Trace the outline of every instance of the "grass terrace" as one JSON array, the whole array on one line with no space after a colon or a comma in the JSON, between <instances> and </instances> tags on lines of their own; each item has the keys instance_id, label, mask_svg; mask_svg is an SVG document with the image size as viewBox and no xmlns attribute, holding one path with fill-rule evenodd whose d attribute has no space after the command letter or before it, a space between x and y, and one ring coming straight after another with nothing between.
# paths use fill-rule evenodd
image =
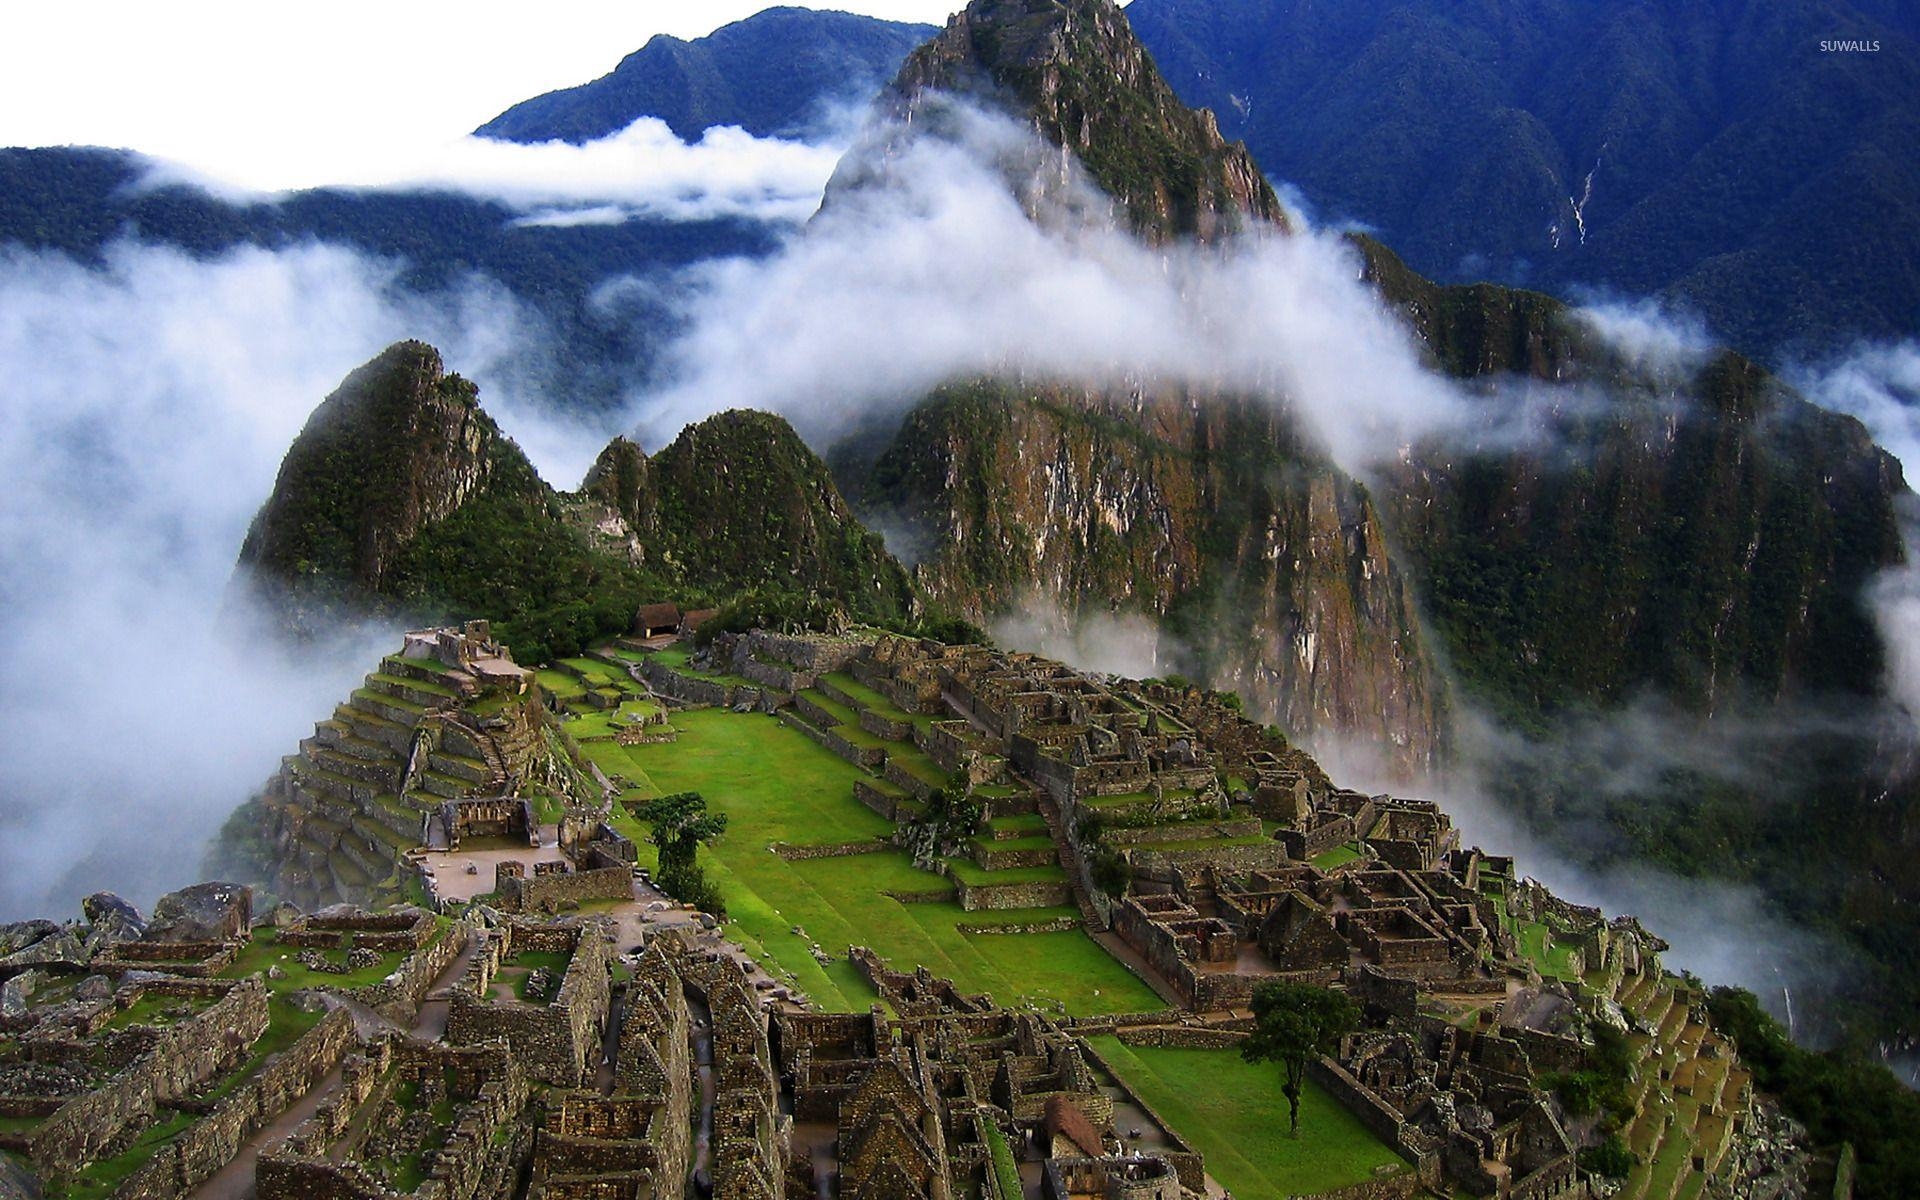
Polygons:
<instances>
[{"instance_id":1,"label":"grass terrace","mask_svg":"<svg viewBox=\"0 0 1920 1200\"><path fill-rule=\"evenodd\" d=\"M1309 1081L1302 1097L1299 1137L1287 1137L1288 1108L1282 1089L1283 1073L1279 1064L1247 1064L1232 1050L1130 1047L1109 1035L1087 1039L1124 1081L1205 1156L1208 1173L1241 1200L1270 1200L1329 1191L1365 1182L1406 1164L1331 1096Z\"/></svg>"},{"instance_id":2,"label":"grass terrace","mask_svg":"<svg viewBox=\"0 0 1920 1200\"><path fill-rule=\"evenodd\" d=\"M653 653L655 660L681 674L725 685L759 686L744 677L732 673L704 671L693 668L690 663L691 651L682 645L675 645Z\"/></svg>"},{"instance_id":3,"label":"grass terrace","mask_svg":"<svg viewBox=\"0 0 1920 1200\"><path fill-rule=\"evenodd\" d=\"M262 929L255 931L251 941L228 968L221 973L221 978L242 979L277 966L285 973L283 979L266 978L269 989L276 994L308 988L350 989L380 983L409 956L400 950L382 953L375 965L340 974L312 970L298 961L301 948L279 944L277 931ZM447 935L449 921L440 917L438 928L429 940L428 945ZM321 950L321 954L330 960L344 963L345 952L337 950Z\"/></svg>"},{"instance_id":4,"label":"grass terrace","mask_svg":"<svg viewBox=\"0 0 1920 1200\"><path fill-rule=\"evenodd\" d=\"M1575 947L1559 943L1553 929L1544 922L1519 920L1509 915L1504 897L1495 897L1493 902L1503 924L1514 933L1521 953L1542 975L1571 981L1580 977L1574 967Z\"/></svg>"},{"instance_id":5,"label":"grass terrace","mask_svg":"<svg viewBox=\"0 0 1920 1200\"><path fill-rule=\"evenodd\" d=\"M938 715L910 713L901 709L883 694L861 683L849 673L837 672L823 676L837 691L851 699L863 709L883 719L908 722L920 726L926 726L942 718Z\"/></svg>"},{"instance_id":6,"label":"grass terrace","mask_svg":"<svg viewBox=\"0 0 1920 1200\"><path fill-rule=\"evenodd\" d=\"M1329 871L1359 860L1365 856L1356 844L1348 843L1336 846L1310 859L1311 865L1323 871Z\"/></svg>"},{"instance_id":7,"label":"grass terrace","mask_svg":"<svg viewBox=\"0 0 1920 1200\"><path fill-rule=\"evenodd\" d=\"M621 798L632 801L689 789L703 794L711 810L729 815L728 832L701 850L701 860L728 900L730 936L788 973L824 1010L863 1011L876 999L842 956L849 945L866 944L902 971L921 964L967 991L990 991L1002 1004L1030 1001L1082 1013L1137 1011L1164 1007L1154 993L1078 929L1048 934L964 932L960 927L1027 923L1074 915L1072 909L985 913L960 910L951 879L916 867L902 851L890 850L791 861L771 851L774 845L843 844L891 836L893 824L853 799L853 784L873 778L771 716L706 709L675 714L678 742L629 746L598 740L582 747L601 769L634 784ZM614 822L641 846L641 866L651 866L655 856L644 826L622 806ZM824 967L810 953L813 942L838 960ZM1015 872L995 872L990 882L1018 882ZM1046 878L1064 878L1056 866Z\"/></svg>"}]
</instances>

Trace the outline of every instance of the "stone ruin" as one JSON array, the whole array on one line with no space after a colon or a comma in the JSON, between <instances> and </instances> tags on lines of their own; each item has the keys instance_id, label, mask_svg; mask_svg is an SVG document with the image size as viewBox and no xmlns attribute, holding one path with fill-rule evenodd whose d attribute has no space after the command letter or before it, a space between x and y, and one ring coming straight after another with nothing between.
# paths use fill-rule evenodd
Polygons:
<instances>
[{"instance_id":1,"label":"stone ruin","mask_svg":"<svg viewBox=\"0 0 1920 1200\"><path fill-rule=\"evenodd\" d=\"M1061 1184L1152 1182L1151 1189L1110 1193L1170 1200L1205 1192L1202 1157L1167 1130L1165 1150L1128 1153L1114 1127L1112 1091L1125 1087L1095 1062L1084 1042L1042 1014L999 1009L987 997L963 995L919 967L911 976L886 971L871 954L855 949L854 961L897 1015L877 1005L867 1014L782 1013L774 1021L781 1077L792 1110L797 1157L791 1189L804 1193L896 1200L981 1195L993 1168L993 1145L1001 1141L1018 1157L1033 1157Z\"/></svg>"}]
</instances>

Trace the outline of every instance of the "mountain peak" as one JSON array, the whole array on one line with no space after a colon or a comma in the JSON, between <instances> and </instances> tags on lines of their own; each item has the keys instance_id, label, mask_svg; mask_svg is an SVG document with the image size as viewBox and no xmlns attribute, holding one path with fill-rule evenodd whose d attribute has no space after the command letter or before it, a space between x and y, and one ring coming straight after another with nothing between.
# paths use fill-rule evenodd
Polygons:
<instances>
[{"instance_id":1,"label":"mountain peak","mask_svg":"<svg viewBox=\"0 0 1920 1200\"><path fill-rule=\"evenodd\" d=\"M909 55L891 90L897 108L909 113L931 93L944 93L1015 111L1049 141L1072 151L1095 181L1124 209L1134 231L1154 242L1189 236L1206 242L1258 224L1286 230L1285 211L1244 145L1225 141L1210 110L1189 108L1179 100L1113 0L975 0L936 37Z\"/></svg>"}]
</instances>

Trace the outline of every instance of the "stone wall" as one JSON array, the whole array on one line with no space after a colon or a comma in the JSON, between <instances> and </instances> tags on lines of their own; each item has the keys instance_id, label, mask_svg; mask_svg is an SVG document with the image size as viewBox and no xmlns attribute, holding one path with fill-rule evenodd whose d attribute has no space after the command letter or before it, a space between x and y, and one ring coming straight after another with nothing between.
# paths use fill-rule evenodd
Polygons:
<instances>
[{"instance_id":1,"label":"stone wall","mask_svg":"<svg viewBox=\"0 0 1920 1200\"><path fill-rule=\"evenodd\" d=\"M1115 1032L1120 1041L1131 1046L1160 1047L1190 1049L1222 1049L1237 1048L1248 1035L1246 1031L1212 1026L1180 1025L1133 1026L1117 1028Z\"/></svg>"},{"instance_id":2,"label":"stone wall","mask_svg":"<svg viewBox=\"0 0 1920 1200\"><path fill-rule=\"evenodd\" d=\"M477 934L480 943L465 976L455 988L450 1005L446 1038L455 1045L471 1045L504 1038L533 1078L561 1086L576 1086L591 1075L610 1008L609 968L613 951L611 935L601 922L537 924L511 920L499 928ZM501 965L522 950L572 954L556 995L548 1005L537 1005L491 997L491 984Z\"/></svg>"},{"instance_id":3,"label":"stone wall","mask_svg":"<svg viewBox=\"0 0 1920 1200\"><path fill-rule=\"evenodd\" d=\"M1307 1063L1308 1078L1328 1092L1379 1138L1414 1166L1416 1180L1437 1187L1440 1181L1440 1163L1438 1154L1417 1145L1410 1136L1411 1132L1398 1112L1361 1084L1337 1062L1322 1056Z\"/></svg>"},{"instance_id":4,"label":"stone wall","mask_svg":"<svg viewBox=\"0 0 1920 1200\"><path fill-rule=\"evenodd\" d=\"M111 1151L127 1131L152 1122L157 1104L190 1095L240 1065L269 1024L268 991L259 980L247 980L235 986L208 1009L159 1030L150 1050L105 1085L68 1101L40 1125L31 1138L30 1156L40 1176L49 1179L65 1176Z\"/></svg>"},{"instance_id":5,"label":"stone wall","mask_svg":"<svg viewBox=\"0 0 1920 1200\"><path fill-rule=\"evenodd\" d=\"M410 1020L435 983L449 968L465 947L471 929L463 923L445 929L435 938L409 956L385 979L378 983L350 990L347 995L394 1021L403 1022Z\"/></svg>"},{"instance_id":6,"label":"stone wall","mask_svg":"<svg viewBox=\"0 0 1920 1200\"><path fill-rule=\"evenodd\" d=\"M839 843L795 845L783 842L775 842L769 847L777 856L787 861L799 861L822 858L852 856L883 851L889 848L890 843L882 838L871 838L851 842Z\"/></svg>"},{"instance_id":7,"label":"stone wall","mask_svg":"<svg viewBox=\"0 0 1920 1200\"><path fill-rule=\"evenodd\" d=\"M792 712L782 711L778 718L787 726L800 732L844 760L865 770L879 770L886 761L886 750L881 747L859 747L831 729L822 729L808 723Z\"/></svg>"},{"instance_id":8,"label":"stone wall","mask_svg":"<svg viewBox=\"0 0 1920 1200\"><path fill-rule=\"evenodd\" d=\"M503 912L535 914L551 914L565 907L600 900L631 900L633 896L633 878L630 866L622 864L586 870L554 872L519 878L506 877L501 879L496 905Z\"/></svg>"},{"instance_id":9,"label":"stone wall","mask_svg":"<svg viewBox=\"0 0 1920 1200\"><path fill-rule=\"evenodd\" d=\"M345 1008L333 1010L249 1080L220 1101L206 1116L164 1146L123 1182L115 1194L115 1200L178 1200L216 1173L237 1155L244 1142L314 1088L356 1041L352 1015Z\"/></svg>"},{"instance_id":10,"label":"stone wall","mask_svg":"<svg viewBox=\"0 0 1920 1200\"><path fill-rule=\"evenodd\" d=\"M971 885L955 877L961 909L969 911L1063 906L1075 903L1071 887L1066 881L1005 884Z\"/></svg>"}]
</instances>

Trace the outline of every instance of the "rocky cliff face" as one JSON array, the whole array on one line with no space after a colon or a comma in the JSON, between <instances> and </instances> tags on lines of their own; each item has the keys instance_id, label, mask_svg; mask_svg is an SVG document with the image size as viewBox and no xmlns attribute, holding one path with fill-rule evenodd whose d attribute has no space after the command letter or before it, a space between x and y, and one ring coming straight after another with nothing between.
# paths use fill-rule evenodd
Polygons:
<instances>
[{"instance_id":1,"label":"rocky cliff face","mask_svg":"<svg viewBox=\"0 0 1920 1200\"><path fill-rule=\"evenodd\" d=\"M1903 559L1894 503L1906 490L1898 462L1874 445L1860 422L1813 407L1748 360L1726 352L1659 376L1625 361L1551 297L1494 286L1441 287L1417 276L1376 243L1362 243L1370 273L1384 295L1403 309L1442 369L1462 377L1523 376L1554 384L1575 401L1542 444L1471 453L1456 447L1414 447L1383 484L1384 505L1454 662L1485 699L1529 721L1569 708L1616 704L1649 687L1695 710L1713 712L1737 701L1772 703L1787 695L1874 694L1880 686L1884 655L1861 593L1875 574Z\"/></svg>"},{"instance_id":2,"label":"rocky cliff face","mask_svg":"<svg viewBox=\"0 0 1920 1200\"><path fill-rule=\"evenodd\" d=\"M258 579L275 581L285 588L289 621L303 631L360 592L377 593L387 586L397 559L425 529L444 519L488 485L499 432L477 403L477 388L446 370L437 351L422 342L397 343L354 372L314 412L284 459L273 492L252 523L240 553L241 569Z\"/></svg>"},{"instance_id":3,"label":"rocky cliff face","mask_svg":"<svg viewBox=\"0 0 1920 1200\"><path fill-rule=\"evenodd\" d=\"M1155 619L1167 634L1168 665L1234 691L1297 736L1354 735L1380 747L1405 772L1430 766L1439 748L1443 698L1410 598L1369 497L1271 405L1159 383L1124 389L1003 378L958 384L932 395L885 445L843 455L843 478L862 506L918 550L920 579L933 597L982 622L1030 609L1069 624L1094 614L1139 613ZM829 190L828 208L885 185L899 138L951 134L954 98L1017 116L1057 158L1016 164L1008 183L1037 220L1054 219L1076 175L1115 200L1112 211L1093 215L1154 242L1222 240L1239 231L1286 232L1285 214L1244 148L1222 140L1210 114L1181 105L1109 0L978 0L908 60L883 104L897 118L877 144L852 151Z\"/></svg>"},{"instance_id":4,"label":"rocky cliff face","mask_svg":"<svg viewBox=\"0 0 1920 1200\"><path fill-rule=\"evenodd\" d=\"M1155 242L1187 237L1209 242L1256 224L1285 229L1286 217L1271 187L1243 145L1224 140L1211 113L1182 105L1111 0L978 0L953 17L940 35L910 54L880 106L896 118L878 144L857 148L837 173L828 197L872 181L906 136L942 122L942 110L958 100L1007 113L1032 126L1044 144L1060 150L1051 161L1023 163L1018 188L1031 205L1061 188L1079 168L1114 202L1126 222L1142 237Z\"/></svg>"},{"instance_id":5,"label":"rocky cliff face","mask_svg":"<svg viewBox=\"0 0 1920 1200\"><path fill-rule=\"evenodd\" d=\"M578 493L555 492L479 406L474 385L447 373L433 348L409 341L392 347L355 373L319 408L294 444L243 548L236 577L294 634L312 635L349 616L392 616L419 621L486 616L529 662L569 652L591 638L624 631L638 603L666 595L716 598L747 588L824 593L861 616L885 620L910 614L917 600L905 570L852 517L824 465L779 417L729 412L692 428L651 459L629 440L616 438L600 456Z\"/></svg>"},{"instance_id":6,"label":"rocky cliff face","mask_svg":"<svg viewBox=\"0 0 1920 1200\"><path fill-rule=\"evenodd\" d=\"M865 501L929 552L918 568L928 590L978 621L1020 611L1071 624L1094 615L1136 611L1157 618L1164 632L1163 665L1238 692L1256 709L1301 735L1353 734L1390 750L1386 757L1404 771L1430 767L1441 736L1441 689L1421 639L1415 608L1367 492L1301 441L1285 417L1264 403L1182 393L1124 397L1086 390L1005 382L948 387L914 412L873 465Z\"/></svg>"}]
</instances>

